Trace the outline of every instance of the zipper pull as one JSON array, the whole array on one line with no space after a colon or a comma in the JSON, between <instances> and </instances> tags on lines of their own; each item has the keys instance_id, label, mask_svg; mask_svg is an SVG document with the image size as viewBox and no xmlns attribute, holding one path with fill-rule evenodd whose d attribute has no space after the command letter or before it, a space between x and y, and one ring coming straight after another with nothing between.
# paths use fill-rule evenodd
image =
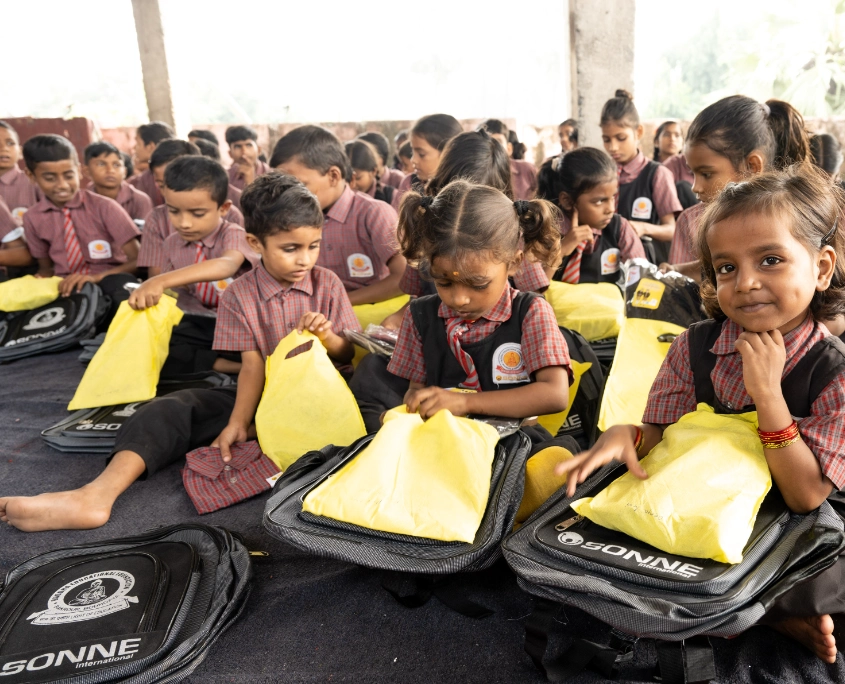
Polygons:
<instances>
[{"instance_id":1,"label":"zipper pull","mask_svg":"<svg viewBox=\"0 0 845 684\"><path fill-rule=\"evenodd\" d=\"M559 523L555 526L555 530L561 532L566 530L572 526L580 522L585 518L581 515L575 515L575 516Z\"/></svg>"},{"instance_id":2,"label":"zipper pull","mask_svg":"<svg viewBox=\"0 0 845 684\"><path fill-rule=\"evenodd\" d=\"M269 558L270 556L269 552L263 551L249 551L248 554L250 557L263 558Z\"/></svg>"}]
</instances>

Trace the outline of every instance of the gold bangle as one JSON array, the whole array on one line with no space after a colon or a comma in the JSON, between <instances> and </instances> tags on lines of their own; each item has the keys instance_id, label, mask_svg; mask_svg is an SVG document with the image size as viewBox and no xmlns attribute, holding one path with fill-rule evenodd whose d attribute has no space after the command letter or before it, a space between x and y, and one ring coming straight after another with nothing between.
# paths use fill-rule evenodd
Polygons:
<instances>
[{"instance_id":1,"label":"gold bangle","mask_svg":"<svg viewBox=\"0 0 845 684\"><path fill-rule=\"evenodd\" d=\"M795 443L800 439L800 435L793 436L794 437L777 442L763 442L762 445L764 449L778 449L787 447Z\"/></svg>"}]
</instances>

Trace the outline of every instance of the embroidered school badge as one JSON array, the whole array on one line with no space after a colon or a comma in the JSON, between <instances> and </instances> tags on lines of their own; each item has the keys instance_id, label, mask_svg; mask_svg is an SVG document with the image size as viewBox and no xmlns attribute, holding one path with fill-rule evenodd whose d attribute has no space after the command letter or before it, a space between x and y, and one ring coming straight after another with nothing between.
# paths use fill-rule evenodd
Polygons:
<instances>
[{"instance_id":1,"label":"embroidered school badge","mask_svg":"<svg viewBox=\"0 0 845 684\"><path fill-rule=\"evenodd\" d=\"M111 245L106 240L96 240L89 242L88 246L90 259L104 259L112 257Z\"/></svg>"},{"instance_id":2,"label":"embroidered school badge","mask_svg":"<svg viewBox=\"0 0 845 684\"><path fill-rule=\"evenodd\" d=\"M349 255L347 259L347 264L350 277L357 278L374 277L374 269L372 261L367 255L359 253Z\"/></svg>"},{"instance_id":3,"label":"embroidered school badge","mask_svg":"<svg viewBox=\"0 0 845 684\"><path fill-rule=\"evenodd\" d=\"M616 248L610 248L601 253L601 274L605 275L614 273L618 271L620 267L620 250Z\"/></svg>"},{"instance_id":4,"label":"embroidered school badge","mask_svg":"<svg viewBox=\"0 0 845 684\"><path fill-rule=\"evenodd\" d=\"M525 369L523 354L519 343L505 343L497 348L493 357L493 379L496 384L507 384L527 382L529 377Z\"/></svg>"},{"instance_id":5,"label":"embroidered school badge","mask_svg":"<svg viewBox=\"0 0 845 684\"><path fill-rule=\"evenodd\" d=\"M651 199L646 197L641 197L634 200L632 207L632 211L631 215L633 220L640 219L650 219L653 207L653 203Z\"/></svg>"}]
</instances>

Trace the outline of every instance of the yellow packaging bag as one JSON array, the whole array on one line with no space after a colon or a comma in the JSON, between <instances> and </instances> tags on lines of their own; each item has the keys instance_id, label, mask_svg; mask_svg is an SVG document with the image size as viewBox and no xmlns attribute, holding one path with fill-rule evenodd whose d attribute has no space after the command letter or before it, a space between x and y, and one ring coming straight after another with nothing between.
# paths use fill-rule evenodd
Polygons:
<instances>
[{"instance_id":1,"label":"yellow packaging bag","mask_svg":"<svg viewBox=\"0 0 845 684\"><path fill-rule=\"evenodd\" d=\"M757 432L757 414L718 415L706 404L699 404L696 411L683 416L677 423L666 428L662 441L640 462L650 478L642 481L627 472L595 497L580 499L572 504L573 509L601 526L620 531L666 552L697 558L707 558L726 563L739 563L761 504L771 487L771 476Z\"/></svg>"},{"instance_id":2,"label":"yellow packaging bag","mask_svg":"<svg viewBox=\"0 0 845 684\"><path fill-rule=\"evenodd\" d=\"M672 340L686 329L678 325L656 320L629 318L624 321L617 343L616 353L607 381L600 409L598 425L601 432L616 424L638 424L642 419L651 387L665 358Z\"/></svg>"},{"instance_id":3,"label":"yellow packaging bag","mask_svg":"<svg viewBox=\"0 0 845 684\"><path fill-rule=\"evenodd\" d=\"M373 304L363 304L353 306L353 311L358 319L363 331L371 324L381 325L382 321L390 315L396 312L406 304L411 298L407 295L403 295L381 302ZM355 368L360 361L368 352L364 349L356 345L352 364ZM339 334L341 331L334 331Z\"/></svg>"},{"instance_id":4,"label":"yellow packaging bag","mask_svg":"<svg viewBox=\"0 0 845 684\"><path fill-rule=\"evenodd\" d=\"M567 475L558 475L554 472L557 465L574 457L570 451L560 446L551 446L541 450L529 458L526 465L525 483L521 503L515 518L515 523L521 524L543 504L553 493L566 484Z\"/></svg>"},{"instance_id":5,"label":"yellow packaging bag","mask_svg":"<svg viewBox=\"0 0 845 684\"><path fill-rule=\"evenodd\" d=\"M408 414L403 405L387 412L383 426L363 452L305 497L303 511L381 531L445 541L472 542L484 515L490 488L492 466L498 434L494 427L471 419L456 417L447 410L441 410L425 422L416 414Z\"/></svg>"},{"instance_id":6,"label":"yellow packaging bag","mask_svg":"<svg viewBox=\"0 0 845 684\"><path fill-rule=\"evenodd\" d=\"M317 337L308 332L300 333L295 329L280 341L275 351L267 358L265 386L255 417L257 436L263 452L283 470L306 452L332 444L344 447L367 433L359 409L348 386L329 358L325 348ZM313 341L309 350L287 359L289 351Z\"/></svg>"},{"instance_id":7,"label":"yellow packaging bag","mask_svg":"<svg viewBox=\"0 0 845 684\"><path fill-rule=\"evenodd\" d=\"M574 284L552 281L545 293L545 297L555 311L558 325L577 331L588 341L617 337L625 317L625 305L622 293L618 287L610 282Z\"/></svg>"},{"instance_id":8,"label":"yellow packaging bag","mask_svg":"<svg viewBox=\"0 0 845 684\"><path fill-rule=\"evenodd\" d=\"M156 305L140 311L132 310L126 301L122 302L108 329L105 340L89 364L70 404L68 410L99 407L148 400L155 397L160 371L167 357L172 330L179 322L183 315L174 298L164 295Z\"/></svg>"},{"instance_id":9,"label":"yellow packaging bag","mask_svg":"<svg viewBox=\"0 0 845 684\"><path fill-rule=\"evenodd\" d=\"M573 380L569 388L569 398L567 407L564 411L554 414L550 414L539 416L538 421L540 425L550 432L551 435L555 436L565 422L575 399L580 383L581 378L592 366L592 362L579 362L572 359L571 366L573 374Z\"/></svg>"},{"instance_id":10,"label":"yellow packaging bag","mask_svg":"<svg viewBox=\"0 0 845 684\"><path fill-rule=\"evenodd\" d=\"M36 278L31 275L27 275L0 283L0 310L5 312L26 311L39 308L56 300L59 295L59 284L63 278L56 276L49 278Z\"/></svg>"}]
</instances>

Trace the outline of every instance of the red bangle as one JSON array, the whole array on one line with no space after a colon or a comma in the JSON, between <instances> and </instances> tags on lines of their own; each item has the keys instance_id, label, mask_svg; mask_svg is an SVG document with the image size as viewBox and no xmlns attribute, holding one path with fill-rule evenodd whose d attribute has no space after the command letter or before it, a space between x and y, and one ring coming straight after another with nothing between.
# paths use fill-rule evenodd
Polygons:
<instances>
[{"instance_id":1,"label":"red bangle","mask_svg":"<svg viewBox=\"0 0 845 684\"><path fill-rule=\"evenodd\" d=\"M800 437L800 433L796 422L794 421L786 428L782 430L770 432L758 430L758 434L764 448L782 448L790 445L796 442Z\"/></svg>"},{"instance_id":2,"label":"red bangle","mask_svg":"<svg viewBox=\"0 0 845 684\"><path fill-rule=\"evenodd\" d=\"M634 444L635 450L638 454L644 440L644 434L642 428L639 426L635 426L636 434Z\"/></svg>"}]
</instances>

